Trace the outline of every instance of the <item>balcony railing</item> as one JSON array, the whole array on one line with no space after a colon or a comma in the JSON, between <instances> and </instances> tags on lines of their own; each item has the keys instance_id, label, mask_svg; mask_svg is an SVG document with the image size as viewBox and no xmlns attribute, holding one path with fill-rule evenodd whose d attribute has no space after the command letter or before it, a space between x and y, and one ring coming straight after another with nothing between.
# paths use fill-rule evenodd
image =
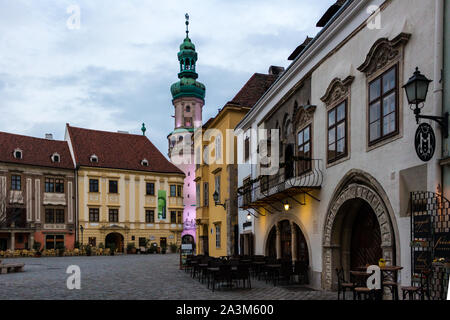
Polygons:
<instances>
[{"instance_id":1,"label":"balcony railing","mask_svg":"<svg viewBox=\"0 0 450 320\"><path fill-rule=\"evenodd\" d=\"M244 184L242 187L238 188L238 206L245 209L257 206L262 206L268 203L282 201L283 199L292 197L301 193L306 193L315 189L320 189L323 181L322 160L318 159L310 159L299 157L294 157L292 161L280 165L280 168L276 174L268 176L261 176Z\"/></svg>"}]
</instances>

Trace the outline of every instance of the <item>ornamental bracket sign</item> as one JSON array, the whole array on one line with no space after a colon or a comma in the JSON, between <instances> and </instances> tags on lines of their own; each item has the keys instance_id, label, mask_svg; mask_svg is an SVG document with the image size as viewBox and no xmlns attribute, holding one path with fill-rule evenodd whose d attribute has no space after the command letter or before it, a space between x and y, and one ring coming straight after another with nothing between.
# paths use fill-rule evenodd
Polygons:
<instances>
[{"instance_id":1,"label":"ornamental bracket sign","mask_svg":"<svg viewBox=\"0 0 450 320\"><path fill-rule=\"evenodd\" d=\"M421 123L417 129L415 136L415 146L416 152L418 156L422 161L427 162L432 159L436 148L436 140L434 132L432 127L427 123Z\"/></svg>"}]
</instances>

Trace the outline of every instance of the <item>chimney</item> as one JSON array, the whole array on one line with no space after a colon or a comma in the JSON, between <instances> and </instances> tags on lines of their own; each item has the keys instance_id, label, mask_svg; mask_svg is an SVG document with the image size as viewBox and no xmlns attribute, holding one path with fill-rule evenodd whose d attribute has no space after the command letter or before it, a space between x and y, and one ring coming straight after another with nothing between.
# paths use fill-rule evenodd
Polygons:
<instances>
[{"instance_id":1,"label":"chimney","mask_svg":"<svg viewBox=\"0 0 450 320\"><path fill-rule=\"evenodd\" d=\"M45 139L49 140L53 140L53 134L49 133L48 133L46 134L45 135Z\"/></svg>"},{"instance_id":2,"label":"chimney","mask_svg":"<svg viewBox=\"0 0 450 320\"><path fill-rule=\"evenodd\" d=\"M268 74L271 75L279 75L285 71L284 67L276 66L270 66L269 69Z\"/></svg>"}]
</instances>

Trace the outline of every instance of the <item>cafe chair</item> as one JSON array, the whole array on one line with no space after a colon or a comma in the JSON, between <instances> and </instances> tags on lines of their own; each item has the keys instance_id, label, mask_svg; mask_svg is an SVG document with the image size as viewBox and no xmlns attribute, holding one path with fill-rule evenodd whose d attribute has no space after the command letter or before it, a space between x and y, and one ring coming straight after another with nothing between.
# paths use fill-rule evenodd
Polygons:
<instances>
[{"instance_id":1,"label":"cafe chair","mask_svg":"<svg viewBox=\"0 0 450 320\"><path fill-rule=\"evenodd\" d=\"M425 300L425 296L426 294L428 300L431 300L430 291L430 284L432 276L432 271L429 269L422 270L422 271L420 275L420 284L417 286L411 286L401 287L402 291L403 300L406 300L406 298L409 298L409 300L415 300L418 296L421 300Z\"/></svg>"},{"instance_id":2,"label":"cafe chair","mask_svg":"<svg viewBox=\"0 0 450 320\"><path fill-rule=\"evenodd\" d=\"M340 295L342 292L343 296L343 300L345 300L346 296L346 292L347 290L351 291L355 288L355 284L351 282L347 282L345 279L344 272L343 268L336 268L336 272L338 281L338 300L340 300Z\"/></svg>"}]
</instances>

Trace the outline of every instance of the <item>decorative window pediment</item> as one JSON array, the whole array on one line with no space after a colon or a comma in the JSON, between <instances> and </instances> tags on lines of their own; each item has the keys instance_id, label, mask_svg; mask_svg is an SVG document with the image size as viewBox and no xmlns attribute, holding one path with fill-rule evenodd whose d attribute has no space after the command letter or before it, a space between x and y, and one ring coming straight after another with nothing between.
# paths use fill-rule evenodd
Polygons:
<instances>
[{"instance_id":1,"label":"decorative window pediment","mask_svg":"<svg viewBox=\"0 0 450 320\"><path fill-rule=\"evenodd\" d=\"M372 75L379 70L382 69L391 63L397 60L401 57L402 53L402 49L405 44L410 40L411 34L407 33L401 33L393 39L389 40L386 38L382 38L376 41L370 50L363 64L359 67L357 69L362 72L368 77Z\"/></svg>"},{"instance_id":2,"label":"decorative window pediment","mask_svg":"<svg viewBox=\"0 0 450 320\"><path fill-rule=\"evenodd\" d=\"M297 127L303 124L305 124L311 121L312 121L316 108L316 106L312 105L306 105L308 106L303 106L297 107L297 108L294 113L293 118L294 126Z\"/></svg>"},{"instance_id":3,"label":"decorative window pediment","mask_svg":"<svg viewBox=\"0 0 450 320\"><path fill-rule=\"evenodd\" d=\"M350 90L351 85L354 80L354 76L349 76L343 80L339 78L335 78L330 84L325 94L321 99L324 103L328 106L332 105L347 96Z\"/></svg>"}]
</instances>

